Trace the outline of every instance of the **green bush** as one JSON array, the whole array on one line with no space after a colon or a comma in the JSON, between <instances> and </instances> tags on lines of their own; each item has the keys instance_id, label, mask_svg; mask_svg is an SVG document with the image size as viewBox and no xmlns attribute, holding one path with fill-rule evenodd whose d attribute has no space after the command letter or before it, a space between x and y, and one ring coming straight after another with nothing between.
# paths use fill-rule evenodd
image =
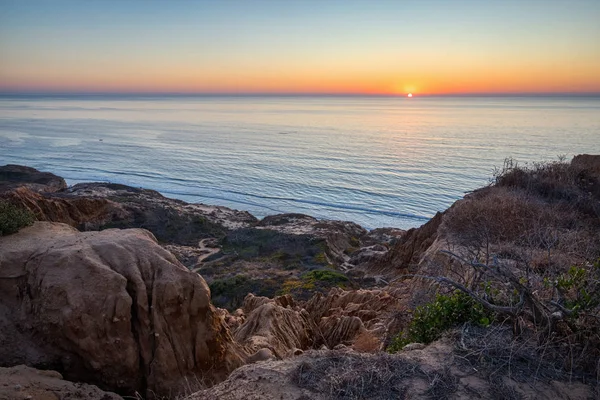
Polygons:
<instances>
[{"instance_id":1,"label":"green bush","mask_svg":"<svg viewBox=\"0 0 600 400\"><path fill-rule=\"evenodd\" d=\"M576 319L581 311L590 311L600 307L600 259L593 263L591 263L584 267L575 266L571 266L568 271L560 274L553 280L546 278L544 280L544 287L554 287L562 296L565 308L572 311L571 317Z\"/></svg>"},{"instance_id":2,"label":"green bush","mask_svg":"<svg viewBox=\"0 0 600 400\"><path fill-rule=\"evenodd\" d=\"M433 302L416 308L413 314L413 318L407 330L400 332L397 336L393 338L387 349L388 352L394 353L402 349L406 344L415 342L427 344L439 338L444 331L461 324L468 322L485 326L489 325L491 321L492 315L479 304L469 296L459 291L457 291L450 295L438 295Z\"/></svg>"},{"instance_id":3,"label":"green bush","mask_svg":"<svg viewBox=\"0 0 600 400\"><path fill-rule=\"evenodd\" d=\"M298 278L294 277L289 279L284 282L278 294L291 294L296 298L302 300L307 300L317 292L325 293L333 287L338 287L344 289L352 287L352 283L348 277L341 273L333 270L325 269L308 271Z\"/></svg>"},{"instance_id":4,"label":"green bush","mask_svg":"<svg viewBox=\"0 0 600 400\"><path fill-rule=\"evenodd\" d=\"M332 270L315 270L308 272L302 276L302 279L308 282L315 283L320 282L325 283L332 286L342 284L348 282L349 279L343 274Z\"/></svg>"},{"instance_id":5,"label":"green bush","mask_svg":"<svg viewBox=\"0 0 600 400\"><path fill-rule=\"evenodd\" d=\"M0 236L5 235L9 235L18 232L20 229L30 225L35 221L34 215L28 210L16 206L4 201L0 201Z\"/></svg>"}]
</instances>

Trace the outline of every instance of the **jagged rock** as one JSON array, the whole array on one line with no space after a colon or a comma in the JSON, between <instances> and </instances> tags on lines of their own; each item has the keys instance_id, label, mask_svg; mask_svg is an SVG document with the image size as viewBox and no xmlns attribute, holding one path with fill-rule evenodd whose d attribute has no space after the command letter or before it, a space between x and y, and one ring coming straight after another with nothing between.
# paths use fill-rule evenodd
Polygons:
<instances>
[{"instance_id":1,"label":"jagged rock","mask_svg":"<svg viewBox=\"0 0 600 400\"><path fill-rule=\"evenodd\" d=\"M307 349L313 345L315 334L315 326L306 310L296 311L271 302L267 302L253 309L243 324L234 333L235 340L246 348L250 352L263 348L270 348L274 354L281 358L288 354L289 350L294 348Z\"/></svg>"},{"instance_id":2,"label":"jagged rock","mask_svg":"<svg viewBox=\"0 0 600 400\"><path fill-rule=\"evenodd\" d=\"M224 323L211 304L208 287L200 276L187 270L168 252L159 246L150 232L139 229L120 230L114 229L97 232L79 232L64 224L38 222L16 234L0 238L0 363L4 366L23 364L59 370L68 379L96 384L103 388L123 393L167 394L177 392L183 380L202 374L207 378L223 376L241 363L241 358Z\"/></svg>"},{"instance_id":3,"label":"jagged rock","mask_svg":"<svg viewBox=\"0 0 600 400\"><path fill-rule=\"evenodd\" d=\"M4 368L0 367L0 400L18 399L47 400L70 399L107 400L122 400L122 398L114 393L102 391L98 387L91 385L65 381L59 372L48 370L39 370L22 365L9 368Z\"/></svg>"},{"instance_id":4,"label":"jagged rock","mask_svg":"<svg viewBox=\"0 0 600 400\"><path fill-rule=\"evenodd\" d=\"M333 348L338 344L349 345L365 328L359 317L341 316L342 317L333 316L322 318L319 324L319 328L323 338L328 345Z\"/></svg>"}]
</instances>

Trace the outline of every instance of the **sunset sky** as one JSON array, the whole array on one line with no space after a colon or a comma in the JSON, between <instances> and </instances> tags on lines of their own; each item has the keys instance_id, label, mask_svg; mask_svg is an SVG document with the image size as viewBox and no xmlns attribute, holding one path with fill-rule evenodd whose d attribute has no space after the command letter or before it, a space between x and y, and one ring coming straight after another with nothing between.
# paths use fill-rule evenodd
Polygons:
<instances>
[{"instance_id":1,"label":"sunset sky","mask_svg":"<svg viewBox=\"0 0 600 400\"><path fill-rule=\"evenodd\" d=\"M0 92L265 93L452 94L487 93L600 93L600 0L542 1L449 1L315 1L116 1L4 1L0 1Z\"/></svg>"}]
</instances>

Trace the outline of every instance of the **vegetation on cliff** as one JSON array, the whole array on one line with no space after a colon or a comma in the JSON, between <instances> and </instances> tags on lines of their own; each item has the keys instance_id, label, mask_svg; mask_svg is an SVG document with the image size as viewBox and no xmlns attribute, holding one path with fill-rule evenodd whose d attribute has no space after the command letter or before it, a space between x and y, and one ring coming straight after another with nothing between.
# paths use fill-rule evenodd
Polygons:
<instances>
[{"instance_id":1,"label":"vegetation on cliff","mask_svg":"<svg viewBox=\"0 0 600 400\"><path fill-rule=\"evenodd\" d=\"M0 236L13 234L17 232L21 229L32 224L35 220L35 216L28 210L0 200Z\"/></svg>"},{"instance_id":2,"label":"vegetation on cliff","mask_svg":"<svg viewBox=\"0 0 600 400\"><path fill-rule=\"evenodd\" d=\"M416 309L408 329L393 340L390 349L395 350L409 341L429 342L450 326L462 322L481 323L480 315L454 314L470 302L477 305L472 309L495 315L496 326L508 325L513 332L515 341L535 341L541 358L556 361L562 369L573 374L593 375L599 372L600 346L600 269L598 259L600 255L600 175L585 156L570 163L562 161L527 165L522 167L510 160L499 170L490 186L474 192L455 204L443 215L436 243L432 245L426 261L421 262L411 279L437 282L439 291L460 290L462 302L452 302L450 297L439 297L432 302Z\"/></svg>"}]
</instances>

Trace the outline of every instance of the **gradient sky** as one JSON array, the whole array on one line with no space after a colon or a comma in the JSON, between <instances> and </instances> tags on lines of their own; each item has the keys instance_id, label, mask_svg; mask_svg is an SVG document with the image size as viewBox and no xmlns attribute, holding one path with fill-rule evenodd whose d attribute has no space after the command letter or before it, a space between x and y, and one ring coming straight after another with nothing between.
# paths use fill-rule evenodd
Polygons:
<instances>
[{"instance_id":1,"label":"gradient sky","mask_svg":"<svg viewBox=\"0 0 600 400\"><path fill-rule=\"evenodd\" d=\"M359 93L382 94L519 93L600 93L600 0L440 1L315 1L151 1L104 0L100 1L60 1L0 0L0 92L138 92L271 93Z\"/></svg>"}]
</instances>

